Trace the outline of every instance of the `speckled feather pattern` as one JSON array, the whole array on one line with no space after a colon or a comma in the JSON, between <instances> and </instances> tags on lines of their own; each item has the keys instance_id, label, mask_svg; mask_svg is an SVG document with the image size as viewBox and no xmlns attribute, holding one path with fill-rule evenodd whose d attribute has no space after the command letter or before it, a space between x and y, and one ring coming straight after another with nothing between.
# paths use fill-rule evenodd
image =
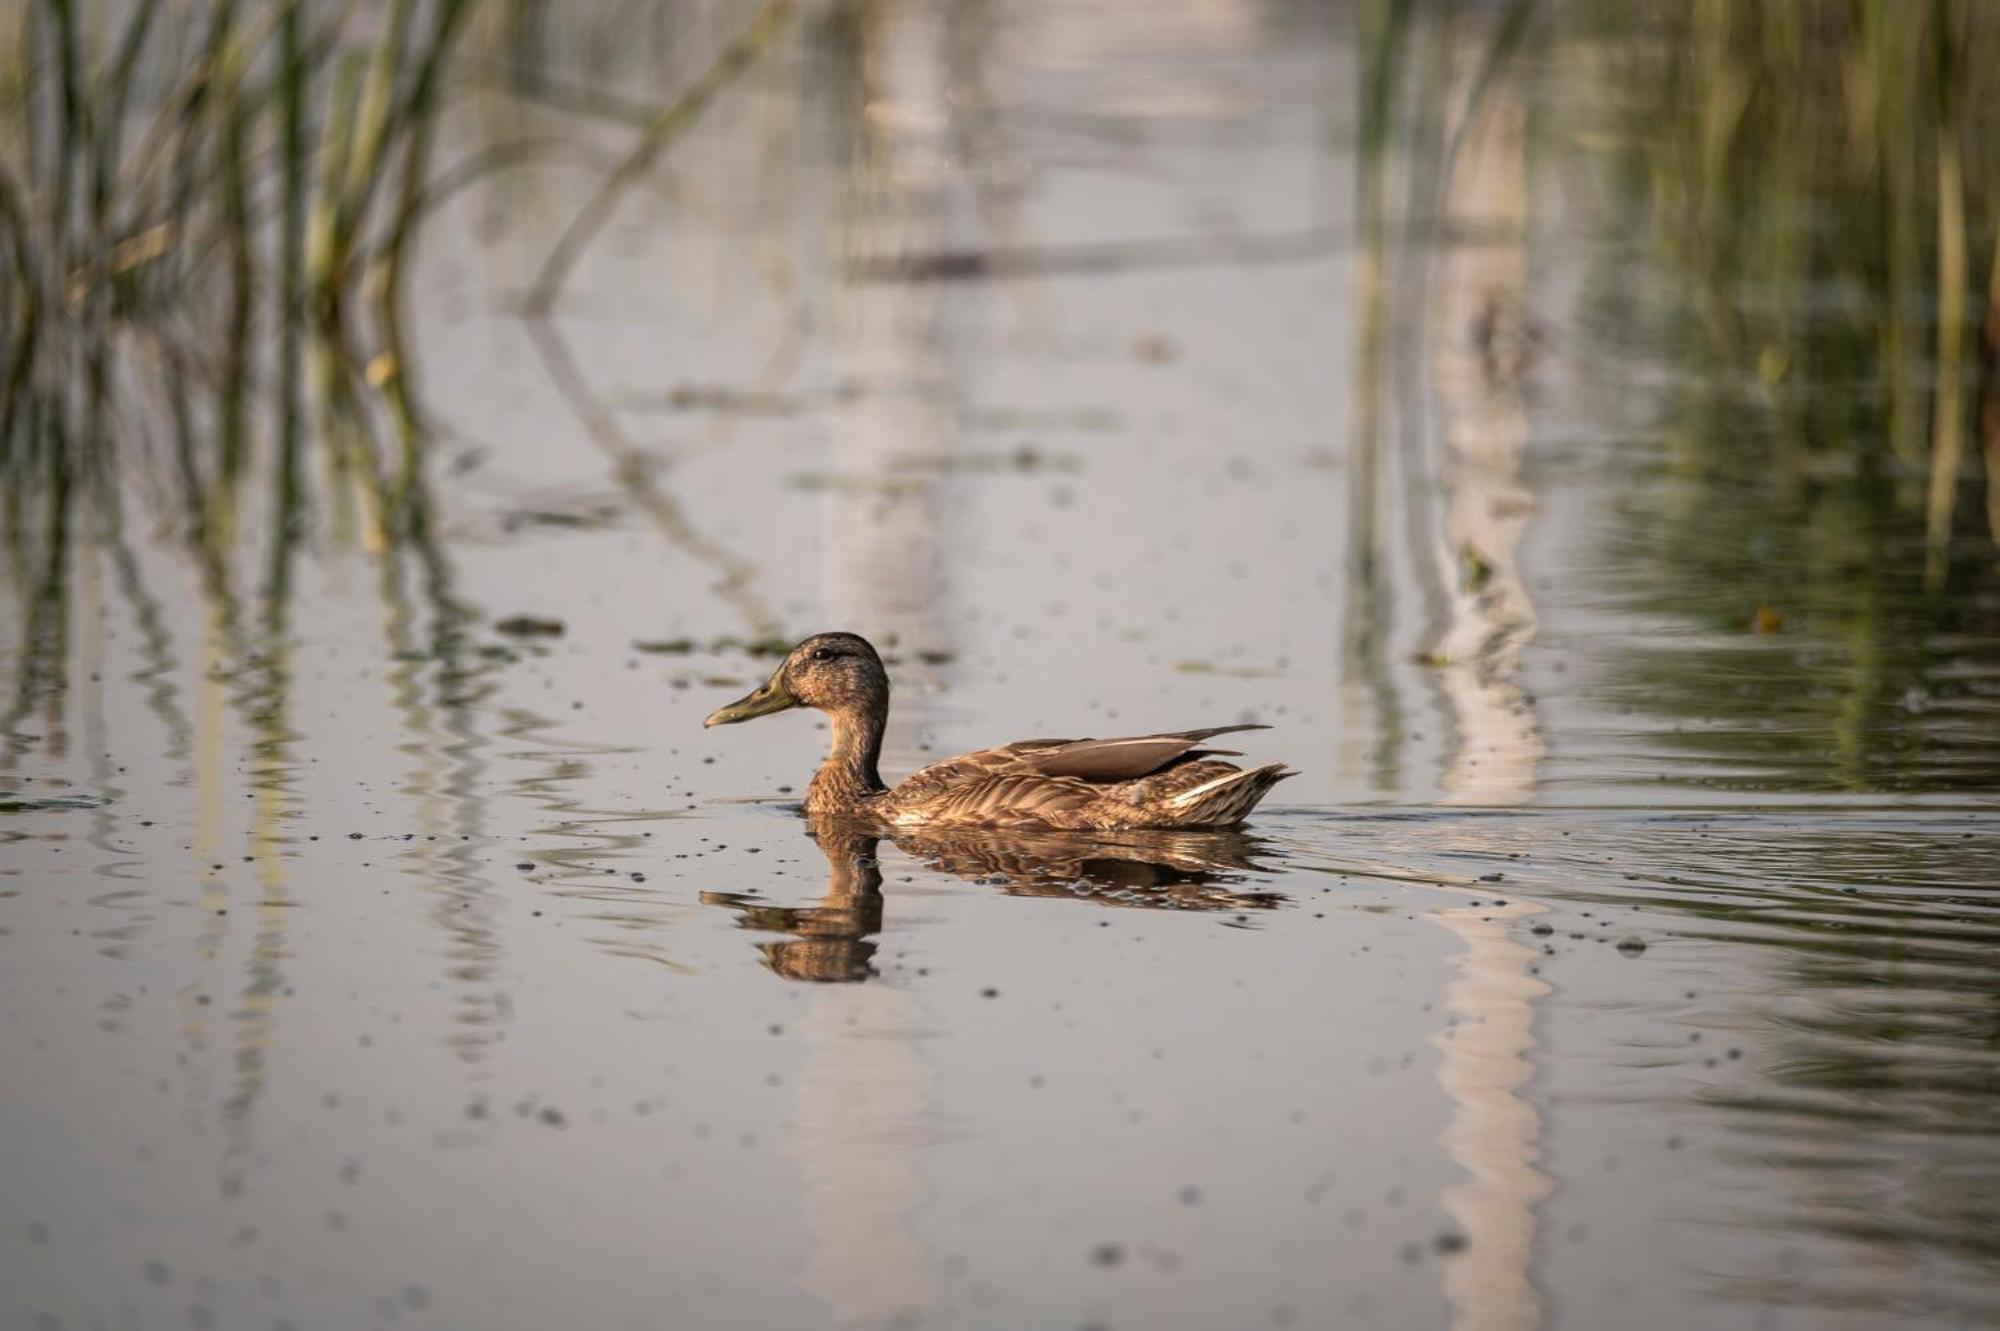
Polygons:
<instances>
[{"instance_id":1,"label":"speckled feather pattern","mask_svg":"<svg viewBox=\"0 0 2000 1331\"><path fill-rule=\"evenodd\" d=\"M1241 821L1269 788L1288 773L1280 765L1247 770L1219 759L1184 757L1199 741L1184 738L1179 755L1163 760L1155 770L1136 777L1096 779L1087 766L1067 763L1068 775L1048 775L1041 764L1062 757L1068 747L1094 745L1102 741L1030 741L971 753L923 768L892 790L873 796L852 810L896 827L947 826L1020 826L1099 830L1227 826ZM1185 798L1204 787L1208 790L1194 799ZM1183 739L1178 736L1155 736L1148 739Z\"/></svg>"}]
</instances>

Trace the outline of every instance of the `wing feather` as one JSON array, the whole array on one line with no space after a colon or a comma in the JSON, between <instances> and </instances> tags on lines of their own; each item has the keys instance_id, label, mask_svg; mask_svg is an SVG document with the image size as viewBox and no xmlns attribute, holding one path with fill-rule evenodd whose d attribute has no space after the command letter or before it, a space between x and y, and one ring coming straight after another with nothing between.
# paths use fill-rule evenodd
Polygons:
<instances>
[{"instance_id":1,"label":"wing feather","mask_svg":"<svg viewBox=\"0 0 2000 1331\"><path fill-rule=\"evenodd\" d=\"M1022 754L1019 762L1046 776L1072 777L1094 782L1115 782L1132 780L1155 773L1192 753L1200 742L1217 735L1266 728L1259 725L1237 725L1142 736L1060 742Z\"/></svg>"},{"instance_id":2,"label":"wing feather","mask_svg":"<svg viewBox=\"0 0 2000 1331\"><path fill-rule=\"evenodd\" d=\"M1157 815L1178 826L1172 802L1207 784L1241 773L1235 765L1215 758L1216 751L1198 746L1214 736L1267 727L1236 725L1142 736L1080 740L1036 739L980 750L930 764L876 799L880 817L891 826L1032 826L1102 829L1150 825L1144 820ZM1269 785L1248 793L1245 809Z\"/></svg>"}]
</instances>

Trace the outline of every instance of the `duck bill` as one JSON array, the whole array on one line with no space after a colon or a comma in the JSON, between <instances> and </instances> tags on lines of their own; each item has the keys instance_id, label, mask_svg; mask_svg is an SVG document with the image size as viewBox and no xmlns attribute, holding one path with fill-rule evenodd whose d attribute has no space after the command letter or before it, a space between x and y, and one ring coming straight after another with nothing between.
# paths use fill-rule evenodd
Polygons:
<instances>
[{"instance_id":1,"label":"duck bill","mask_svg":"<svg viewBox=\"0 0 2000 1331\"><path fill-rule=\"evenodd\" d=\"M762 685L746 696L714 711L704 721L704 728L741 722L792 708L799 705L782 680L782 666Z\"/></svg>"}]
</instances>

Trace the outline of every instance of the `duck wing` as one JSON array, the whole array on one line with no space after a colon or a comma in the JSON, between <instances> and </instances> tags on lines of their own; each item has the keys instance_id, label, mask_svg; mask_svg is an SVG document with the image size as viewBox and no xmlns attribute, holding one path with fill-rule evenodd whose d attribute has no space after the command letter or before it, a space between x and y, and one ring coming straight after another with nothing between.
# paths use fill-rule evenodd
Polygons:
<instances>
[{"instance_id":1,"label":"duck wing","mask_svg":"<svg viewBox=\"0 0 2000 1331\"><path fill-rule=\"evenodd\" d=\"M1198 749L1202 742L1218 735L1269 728L1263 725L1245 724L1131 737L1061 741L1030 741L1027 746L1007 746L1022 749L1015 760L1019 767L1050 777L1070 777L1093 783L1111 783L1139 779L1182 761L1223 751Z\"/></svg>"},{"instance_id":2,"label":"duck wing","mask_svg":"<svg viewBox=\"0 0 2000 1331\"><path fill-rule=\"evenodd\" d=\"M1268 727L1237 725L1130 737L1102 739L1035 739L962 754L922 768L881 797L878 809L892 821L903 824L1009 825L1041 823L1054 827L1103 827L1093 811L1108 797L1124 803L1147 800L1162 801L1240 770L1225 762L1199 762L1219 751L1201 747L1203 741L1219 735Z\"/></svg>"},{"instance_id":3,"label":"duck wing","mask_svg":"<svg viewBox=\"0 0 2000 1331\"><path fill-rule=\"evenodd\" d=\"M1002 775L1062 777L1093 783L1114 783L1151 775L1188 758L1233 751L1199 749L1200 743L1217 735L1270 728L1263 725L1243 724L1132 737L1069 739L1031 739L962 754L928 765L907 778L906 785L936 788Z\"/></svg>"}]
</instances>

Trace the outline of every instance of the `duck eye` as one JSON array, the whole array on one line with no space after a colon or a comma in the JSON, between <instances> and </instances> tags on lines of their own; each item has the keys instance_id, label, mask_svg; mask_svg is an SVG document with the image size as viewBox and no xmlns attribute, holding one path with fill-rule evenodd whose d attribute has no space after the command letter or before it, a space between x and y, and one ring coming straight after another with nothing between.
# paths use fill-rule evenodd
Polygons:
<instances>
[{"instance_id":1,"label":"duck eye","mask_svg":"<svg viewBox=\"0 0 2000 1331\"><path fill-rule=\"evenodd\" d=\"M824 661L832 659L836 654L831 648L821 647L812 652L811 659L817 661Z\"/></svg>"}]
</instances>

